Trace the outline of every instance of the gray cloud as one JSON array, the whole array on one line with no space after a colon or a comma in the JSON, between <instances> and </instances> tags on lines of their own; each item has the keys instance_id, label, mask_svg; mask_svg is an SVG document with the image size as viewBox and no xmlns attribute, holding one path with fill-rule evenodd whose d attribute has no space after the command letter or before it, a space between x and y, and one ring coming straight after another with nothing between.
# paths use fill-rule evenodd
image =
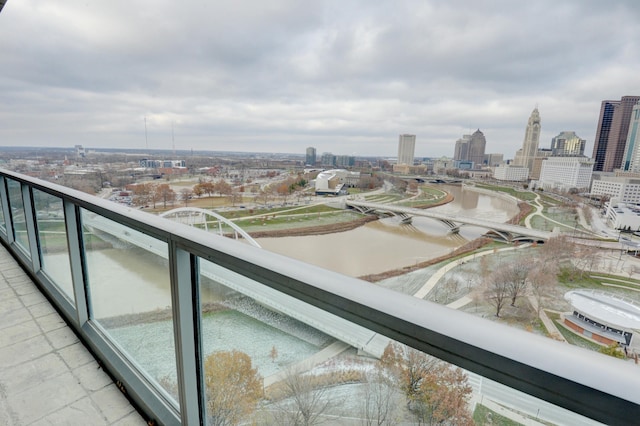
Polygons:
<instances>
[{"instance_id":1,"label":"gray cloud","mask_svg":"<svg viewBox=\"0 0 640 426\"><path fill-rule=\"evenodd\" d=\"M487 150L511 156L521 144L528 115L537 104L543 119L542 146L561 130L574 130L592 144L601 100L637 93L640 87L638 48L640 14L634 2L569 1L565 2L459 1L342 2L256 1L159 1L101 2L8 1L0 16L0 65L4 71L0 77L0 137L4 145L72 145L126 147L144 147L144 117L147 121L150 148L170 148L172 124L178 144L183 148L302 152L307 145L340 154L394 155L398 133L417 133L417 154L427 156L453 155L453 141L479 127L487 136Z\"/></svg>"}]
</instances>

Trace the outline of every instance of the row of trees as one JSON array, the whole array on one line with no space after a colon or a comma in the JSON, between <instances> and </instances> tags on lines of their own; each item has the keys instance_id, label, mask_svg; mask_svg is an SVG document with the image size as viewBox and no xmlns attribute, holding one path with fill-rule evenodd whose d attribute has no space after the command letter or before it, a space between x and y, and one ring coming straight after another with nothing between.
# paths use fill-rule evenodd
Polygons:
<instances>
[{"instance_id":1,"label":"row of trees","mask_svg":"<svg viewBox=\"0 0 640 426\"><path fill-rule=\"evenodd\" d=\"M230 196L233 192L233 187L223 179L220 179L216 181L202 181L195 185L194 186L192 191L195 196L199 197L205 194L209 195L210 197L217 193L220 196Z\"/></svg>"},{"instance_id":2,"label":"row of trees","mask_svg":"<svg viewBox=\"0 0 640 426\"><path fill-rule=\"evenodd\" d=\"M142 206L151 205L155 208L157 203L162 202L165 209L168 203L172 204L177 200L177 195L170 185L165 183L161 184L152 182L147 183L141 183L132 187L132 203L137 206Z\"/></svg>"},{"instance_id":3,"label":"row of trees","mask_svg":"<svg viewBox=\"0 0 640 426\"><path fill-rule=\"evenodd\" d=\"M132 187L132 203L137 206L143 206L152 205L156 209L157 203L162 202L165 209L168 204L173 204L177 201L183 202L186 207L193 196L200 197L205 194L212 196L216 194L220 196L228 196L234 205L242 199L241 195L238 190L234 190L231 185L222 179L215 182L209 181L204 181L197 184L192 187L183 188L177 193L166 183L161 184L153 182L143 183L137 184Z\"/></svg>"},{"instance_id":4,"label":"row of trees","mask_svg":"<svg viewBox=\"0 0 640 426\"><path fill-rule=\"evenodd\" d=\"M360 413L363 423L368 425L399 424L407 412L411 414L419 424L440 425L473 425L468 405L472 390L463 371L421 352L396 343L390 343L375 368L366 374L359 374L343 377L341 383L352 380L362 382L361 393L352 395L361 405ZM207 424L217 426L234 425L243 422L256 410L258 403L264 399L262 379L247 354L234 350L214 353L207 357L204 364L207 412ZM279 424L300 425L311 425L320 423L339 404L331 396L330 386L336 383L324 376L290 370L270 393L264 414Z\"/></svg>"}]
</instances>

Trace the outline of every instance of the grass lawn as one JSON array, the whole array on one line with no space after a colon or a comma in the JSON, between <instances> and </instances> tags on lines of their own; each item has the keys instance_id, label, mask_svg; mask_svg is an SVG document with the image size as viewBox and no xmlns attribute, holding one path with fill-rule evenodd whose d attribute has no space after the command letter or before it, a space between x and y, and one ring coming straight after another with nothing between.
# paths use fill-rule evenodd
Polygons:
<instances>
[{"instance_id":1,"label":"grass lawn","mask_svg":"<svg viewBox=\"0 0 640 426\"><path fill-rule=\"evenodd\" d=\"M525 201L531 201L536 198L536 194L532 192L524 190L522 191L515 190L514 188L509 187L493 186L495 185L476 184L477 187L494 191L507 193L512 196Z\"/></svg>"}]
</instances>

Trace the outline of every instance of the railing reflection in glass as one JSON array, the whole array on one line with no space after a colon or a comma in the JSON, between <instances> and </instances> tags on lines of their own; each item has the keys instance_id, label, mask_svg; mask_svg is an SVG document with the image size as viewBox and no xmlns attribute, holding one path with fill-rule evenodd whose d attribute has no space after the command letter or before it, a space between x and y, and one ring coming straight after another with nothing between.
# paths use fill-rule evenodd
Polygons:
<instances>
[{"instance_id":1,"label":"railing reflection in glass","mask_svg":"<svg viewBox=\"0 0 640 426\"><path fill-rule=\"evenodd\" d=\"M73 301L74 297L69 258L69 253L64 216L63 201L59 198L34 188L33 194L36 216L36 220L40 245L41 265L43 271L63 293L66 297Z\"/></svg>"},{"instance_id":2,"label":"railing reflection in glass","mask_svg":"<svg viewBox=\"0 0 640 426\"><path fill-rule=\"evenodd\" d=\"M30 257L30 247L26 224L24 206L22 195L21 184L13 179L8 179L7 181L8 195L12 218L14 235L15 241L28 257Z\"/></svg>"}]
</instances>

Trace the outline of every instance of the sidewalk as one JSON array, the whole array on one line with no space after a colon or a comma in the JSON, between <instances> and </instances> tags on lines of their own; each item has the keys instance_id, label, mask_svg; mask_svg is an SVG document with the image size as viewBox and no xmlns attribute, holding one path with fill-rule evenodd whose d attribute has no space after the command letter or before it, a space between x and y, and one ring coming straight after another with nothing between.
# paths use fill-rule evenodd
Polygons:
<instances>
[{"instance_id":1,"label":"sidewalk","mask_svg":"<svg viewBox=\"0 0 640 426\"><path fill-rule=\"evenodd\" d=\"M77 337L2 245L0 245L0 356L0 424L8 426L83 425L147 425L143 419L118 389Z\"/></svg>"}]
</instances>

